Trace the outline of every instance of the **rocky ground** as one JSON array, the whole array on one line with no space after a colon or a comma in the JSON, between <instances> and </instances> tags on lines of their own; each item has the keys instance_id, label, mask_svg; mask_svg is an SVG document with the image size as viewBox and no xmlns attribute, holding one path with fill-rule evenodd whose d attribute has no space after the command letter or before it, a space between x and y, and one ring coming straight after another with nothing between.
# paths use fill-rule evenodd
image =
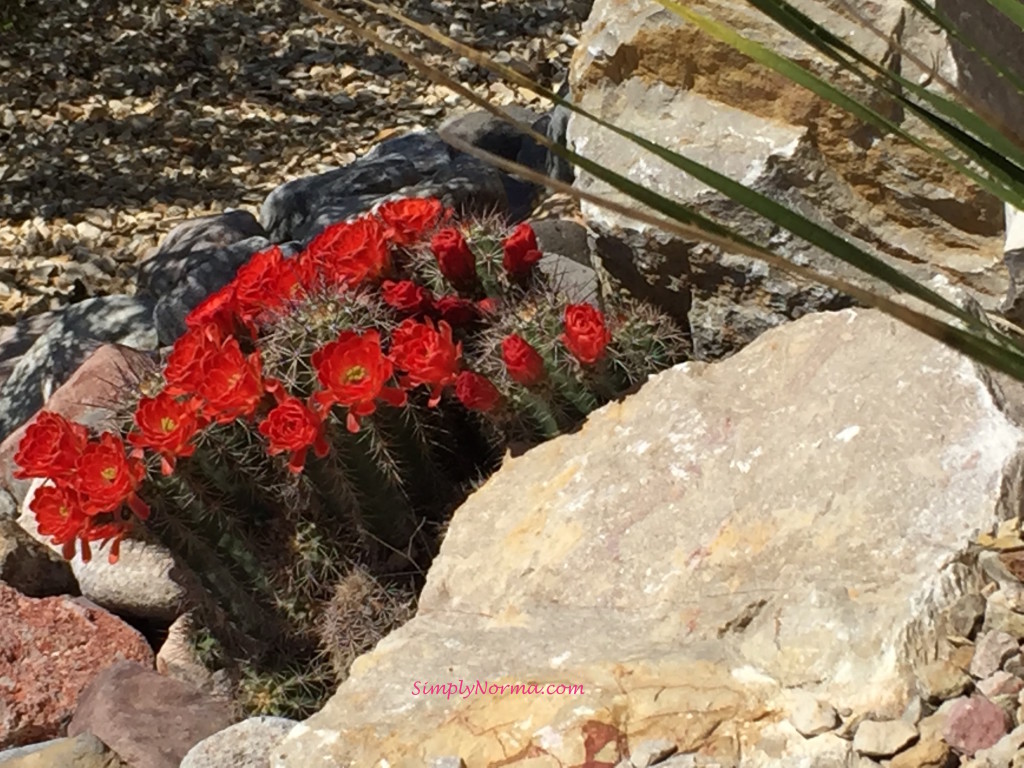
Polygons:
<instances>
[{"instance_id":1,"label":"rocky ground","mask_svg":"<svg viewBox=\"0 0 1024 768\"><path fill-rule=\"evenodd\" d=\"M410 73L401 63L373 50L291 0L87 2L80 0L32 11L30 24L0 31L0 325L97 295L132 292L137 264L173 226L188 218L235 207L255 212L268 192L284 181L345 164L391 134L418 127L432 127L463 106L457 96ZM526 4L501 0L404 0L398 8L506 61L516 61L547 86L562 82L588 0L540 0ZM364 10L358 2L327 3L439 64L446 60L462 82L501 103L543 106L469 65Z\"/></svg>"}]
</instances>

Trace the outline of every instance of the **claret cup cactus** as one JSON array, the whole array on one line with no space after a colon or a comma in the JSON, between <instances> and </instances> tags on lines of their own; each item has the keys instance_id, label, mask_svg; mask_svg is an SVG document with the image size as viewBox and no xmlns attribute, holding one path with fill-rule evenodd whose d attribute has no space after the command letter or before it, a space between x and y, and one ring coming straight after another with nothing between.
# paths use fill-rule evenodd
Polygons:
<instances>
[{"instance_id":1,"label":"claret cup cactus","mask_svg":"<svg viewBox=\"0 0 1024 768\"><path fill-rule=\"evenodd\" d=\"M370 214L329 226L291 259L274 246L251 257L230 282L190 312L186 330L166 356L156 388L130 393L122 433L93 434L57 414L43 412L27 430L16 457L20 477L48 478L30 502L40 530L69 557L109 544L108 558L115 563L125 535L154 535L203 581L195 606L202 628L196 641L212 659L238 672L240 700L249 712L303 716L320 705L355 656L369 649L391 626L407 617L450 514L475 484L494 470L507 447L530 445L576 427L590 411L686 356L687 338L667 317L638 302L567 304L559 284L537 266L542 256L529 223L509 229L499 220L460 220L435 198L387 201Z\"/></svg>"}]
</instances>

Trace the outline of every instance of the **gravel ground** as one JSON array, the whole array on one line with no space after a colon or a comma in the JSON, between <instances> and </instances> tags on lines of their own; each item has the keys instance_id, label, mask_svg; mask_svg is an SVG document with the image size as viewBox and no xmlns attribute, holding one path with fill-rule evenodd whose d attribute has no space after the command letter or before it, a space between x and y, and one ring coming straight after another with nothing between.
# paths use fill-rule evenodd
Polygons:
<instances>
[{"instance_id":1,"label":"gravel ground","mask_svg":"<svg viewBox=\"0 0 1024 768\"><path fill-rule=\"evenodd\" d=\"M229 208L256 210L268 192L284 181L344 164L391 134L434 125L465 106L451 91L431 85L385 54L373 50L290 0L134 0L51 1L27 28L0 30L0 325L97 295L131 291L137 262L180 220ZM580 23L589 11L589 0L444 0L402 0L396 4L404 12L525 70L548 86L563 81ZM323 4L354 16L390 41L399 41L436 63L446 62L462 82L495 101L545 108L529 94L511 88L350 1ZM548 209L572 207L557 199Z\"/></svg>"}]
</instances>

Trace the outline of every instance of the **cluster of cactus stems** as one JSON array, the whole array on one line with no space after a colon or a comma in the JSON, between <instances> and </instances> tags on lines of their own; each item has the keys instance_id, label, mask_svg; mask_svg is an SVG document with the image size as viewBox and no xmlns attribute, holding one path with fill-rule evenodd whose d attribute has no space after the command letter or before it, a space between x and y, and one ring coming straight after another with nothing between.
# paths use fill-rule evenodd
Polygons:
<instances>
[{"instance_id":1,"label":"cluster of cactus stems","mask_svg":"<svg viewBox=\"0 0 1024 768\"><path fill-rule=\"evenodd\" d=\"M290 260L274 248L254 256L230 283L194 310L156 378L127 399L121 436L124 464L116 464L109 436L102 456L81 428L50 419L31 426L17 456L24 476L49 477L53 486L34 507L42 531L72 554L92 541L110 541L114 560L120 538L135 528L155 536L200 578L203 588L194 601L206 653L240 670L239 693L246 712L301 717L313 712L346 674L350 662L412 613L416 595L449 518L474 485L494 471L509 446L528 446L573 429L593 410L687 356L687 338L669 318L641 302L620 300L614 305L568 304L561 285L539 267L540 252L529 224L510 229L500 218L459 220L434 199L404 199L386 203L370 214L329 227ZM80 511L82 471L122 492L103 508Z\"/></svg>"}]
</instances>

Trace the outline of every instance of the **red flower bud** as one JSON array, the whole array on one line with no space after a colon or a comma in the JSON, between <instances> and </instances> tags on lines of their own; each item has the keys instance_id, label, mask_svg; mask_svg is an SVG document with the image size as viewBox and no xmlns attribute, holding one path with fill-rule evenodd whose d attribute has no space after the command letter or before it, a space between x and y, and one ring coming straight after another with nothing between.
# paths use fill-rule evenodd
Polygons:
<instances>
[{"instance_id":1,"label":"red flower bud","mask_svg":"<svg viewBox=\"0 0 1024 768\"><path fill-rule=\"evenodd\" d=\"M541 258L542 254L538 247L535 234L530 224L524 222L516 227L511 234L503 243L503 266L510 276L514 278L522 278L529 274L534 266Z\"/></svg>"},{"instance_id":2,"label":"red flower bud","mask_svg":"<svg viewBox=\"0 0 1024 768\"><path fill-rule=\"evenodd\" d=\"M432 304L432 295L427 289L409 280L404 280L396 282L388 280L382 284L382 295L385 303L398 311L407 314L418 314L426 310Z\"/></svg>"},{"instance_id":3,"label":"red flower bud","mask_svg":"<svg viewBox=\"0 0 1024 768\"><path fill-rule=\"evenodd\" d=\"M452 285L458 289L467 289L475 285L477 278L475 257L461 232L454 228L445 228L437 232L431 240L431 249L437 259L440 270Z\"/></svg>"},{"instance_id":4,"label":"red flower bud","mask_svg":"<svg viewBox=\"0 0 1024 768\"><path fill-rule=\"evenodd\" d=\"M455 395L465 407L471 410L486 412L491 410L497 405L501 398L500 392L488 378L477 373L469 371L463 371L457 376L455 384Z\"/></svg>"},{"instance_id":5,"label":"red flower bud","mask_svg":"<svg viewBox=\"0 0 1024 768\"><path fill-rule=\"evenodd\" d=\"M545 375L544 361L535 348L519 335L513 334L503 340L501 346L503 359L510 377L515 381L525 386L530 386L540 381Z\"/></svg>"}]
</instances>

